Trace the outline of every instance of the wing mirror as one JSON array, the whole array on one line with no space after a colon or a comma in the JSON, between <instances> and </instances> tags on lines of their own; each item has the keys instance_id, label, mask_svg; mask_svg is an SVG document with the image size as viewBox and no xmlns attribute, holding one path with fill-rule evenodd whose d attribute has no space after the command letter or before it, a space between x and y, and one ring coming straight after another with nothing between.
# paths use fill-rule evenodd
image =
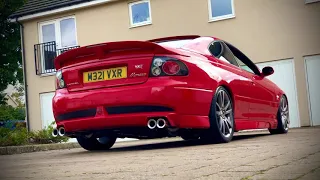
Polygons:
<instances>
[{"instance_id":1,"label":"wing mirror","mask_svg":"<svg viewBox=\"0 0 320 180\"><path fill-rule=\"evenodd\" d=\"M274 69L272 67L268 66L266 68L265 66L262 70L263 77L264 76L268 76L273 74L274 73Z\"/></svg>"}]
</instances>

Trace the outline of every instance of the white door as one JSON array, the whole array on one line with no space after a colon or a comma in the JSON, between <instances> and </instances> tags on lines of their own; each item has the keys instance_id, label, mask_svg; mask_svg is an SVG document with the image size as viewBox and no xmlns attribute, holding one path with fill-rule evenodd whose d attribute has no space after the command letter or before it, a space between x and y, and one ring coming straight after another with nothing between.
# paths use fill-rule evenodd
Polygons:
<instances>
[{"instance_id":1,"label":"white door","mask_svg":"<svg viewBox=\"0 0 320 180\"><path fill-rule=\"evenodd\" d=\"M273 75L266 77L273 82L283 90L286 94L288 98L289 105L290 123L290 127L300 127L300 123L299 112L297 97L297 92L295 76L294 63L293 59L287 59L289 60L284 60L255 64L262 70L263 67L267 66L271 66L274 70L275 71Z\"/></svg>"},{"instance_id":2,"label":"white door","mask_svg":"<svg viewBox=\"0 0 320 180\"><path fill-rule=\"evenodd\" d=\"M316 56L310 56L305 58L307 82L308 93L309 103L309 107L311 119L311 125L314 126L320 125L320 75L320 55Z\"/></svg>"},{"instance_id":3,"label":"white door","mask_svg":"<svg viewBox=\"0 0 320 180\"><path fill-rule=\"evenodd\" d=\"M40 98L41 112L42 128L46 128L47 127L53 122L54 122L54 118L52 108L52 100L54 95L53 91L52 93L44 93L40 94Z\"/></svg>"}]
</instances>

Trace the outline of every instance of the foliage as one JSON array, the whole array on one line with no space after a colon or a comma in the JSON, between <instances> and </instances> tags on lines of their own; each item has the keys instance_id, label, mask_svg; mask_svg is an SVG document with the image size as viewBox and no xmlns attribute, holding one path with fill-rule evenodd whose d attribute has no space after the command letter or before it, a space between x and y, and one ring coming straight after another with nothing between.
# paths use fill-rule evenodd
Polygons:
<instances>
[{"instance_id":1,"label":"foliage","mask_svg":"<svg viewBox=\"0 0 320 180\"><path fill-rule=\"evenodd\" d=\"M23 82L23 76L21 64L22 64L21 51L20 33L19 24L10 22L8 19L9 15L10 15L18 9L24 4L26 0L0 0L0 104L5 104L6 101L4 99L5 95L3 92L9 84L16 84L16 82Z\"/></svg>"},{"instance_id":2,"label":"foliage","mask_svg":"<svg viewBox=\"0 0 320 180\"><path fill-rule=\"evenodd\" d=\"M18 107L23 108L25 105L22 98L24 95L24 86L20 85L17 85L15 86L16 92L12 93L11 96L14 100L14 101L18 103Z\"/></svg>"},{"instance_id":3,"label":"foliage","mask_svg":"<svg viewBox=\"0 0 320 180\"><path fill-rule=\"evenodd\" d=\"M0 121L13 120L25 120L25 108L23 107L19 107L15 108L11 106L7 105L0 105Z\"/></svg>"},{"instance_id":4,"label":"foliage","mask_svg":"<svg viewBox=\"0 0 320 180\"><path fill-rule=\"evenodd\" d=\"M62 137L59 136L55 137L52 136L52 132L53 128L51 124L47 129L43 129L38 131L32 131L28 132L25 126L20 124L19 126L18 124L14 130L4 127L0 127L0 146L14 146L18 145L35 144L45 144L56 143L67 142L69 138L64 136Z\"/></svg>"}]
</instances>

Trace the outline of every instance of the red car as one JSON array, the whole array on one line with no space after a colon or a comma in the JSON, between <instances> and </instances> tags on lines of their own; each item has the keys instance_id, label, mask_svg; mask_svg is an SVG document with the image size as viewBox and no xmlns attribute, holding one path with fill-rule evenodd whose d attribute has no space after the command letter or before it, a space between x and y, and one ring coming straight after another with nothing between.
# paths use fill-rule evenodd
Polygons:
<instances>
[{"instance_id":1,"label":"red car","mask_svg":"<svg viewBox=\"0 0 320 180\"><path fill-rule=\"evenodd\" d=\"M234 133L240 130L269 128L270 133L287 133L289 122L288 100L284 92L276 85L265 77L274 73L273 67L264 67L261 72L254 63L236 47L225 41L214 37L191 35L170 37L145 41L132 41L110 42L82 47L65 52L55 59L56 75L56 91L53 100L53 111L57 127L53 132L54 136L63 135L75 138L84 149L89 150L109 149L113 146L117 138L135 138L140 139L179 136L186 140L203 140L207 142L222 143L231 141Z\"/></svg>"}]
</instances>

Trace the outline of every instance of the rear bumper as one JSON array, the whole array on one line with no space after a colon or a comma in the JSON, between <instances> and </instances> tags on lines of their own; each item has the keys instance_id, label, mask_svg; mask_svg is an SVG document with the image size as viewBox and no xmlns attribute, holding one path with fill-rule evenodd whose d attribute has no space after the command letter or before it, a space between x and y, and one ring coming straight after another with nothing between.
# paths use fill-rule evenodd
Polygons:
<instances>
[{"instance_id":1,"label":"rear bumper","mask_svg":"<svg viewBox=\"0 0 320 180\"><path fill-rule=\"evenodd\" d=\"M165 117L169 122L170 126L181 128L209 128L209 122L208 117L213 91L205 89L186 87L186 83L169 79L149 79L146 83L137 85L100 89L78 92L69 93L66 89L57 90L53 100L53 111L57 126L64 126L67 133L71 132L96 129L102 129L128 127L146 127L149 118L158 117Z\"/></svg>"}]
</instances>

